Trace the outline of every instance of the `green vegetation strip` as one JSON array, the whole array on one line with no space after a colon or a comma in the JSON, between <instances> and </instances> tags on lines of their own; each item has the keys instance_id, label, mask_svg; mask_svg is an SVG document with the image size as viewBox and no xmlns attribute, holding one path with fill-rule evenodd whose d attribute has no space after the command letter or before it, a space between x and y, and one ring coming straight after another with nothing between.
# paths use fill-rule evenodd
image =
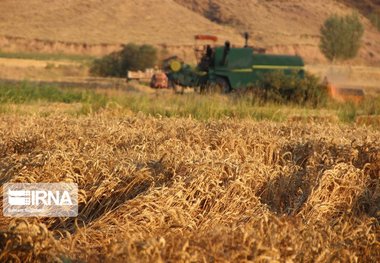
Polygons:
<instances>
[{"instance_id":1,"label":"green vegetation strip","mask_svg":"<svg viewBox=\"0 0 380 263\"><path fill-rule=\"evenodd\" d=\"M79 55L69 54L57 53L53 54L45 53L29 52L31 53L23 52L12 53L6 52L1 52L0 50L0 58L26 59L36 60L40 60L44 61L48 60L57 61L70 61L84 63L91 63L95 58L96 57L85 55Z\"/></svg>"},{"instance_id":2,"label":"green vegetation strip","mask_svg":"<svg viewBox=\"0 0 380 263\"><path fill-rule=\"evenodd\" d=\"M0 83L0 107L9 104L28 104L41 102L58 103L81 103L82 107L79 114L86 114L97 111L102 108L106 108L107 100L106 96L97 93L91 90L68 88L64 89L54 85L41 85L34 83L23 82L23 83L12 84L6 83Z\"/></svg>"},{"instance_id":3,"label":"green vegetation strip","mask_svg":"<svg viewBox=\"0 0 380 263\"><path fill-rule=\"evenodd\" d=\"M212 95L204 95L193 93L181 95L176 95L169 92L150 94L112 89L103 89L63 88L57 85L50 85L24 82L22 83L6 83L0 84L0 106L10 104L33 104L41 102L62 103L81 103L82 107L78 114L88 114L99 111L101 109L114 107L136 113L142 113L154 116L171 117L190 117L201 120L228 118L248 118L260 120L284 121L294 116L300 117L307 120L309 117L338 119L344 122L352 122L360 115L380 115L380 98L368 99L359 105L351 103L337 103L329 102L323 106L315 107L298 105L294 103L264 103L260 101L253 95L244 95L233 94L228 96Z\"/></svg>"}]
</instances>

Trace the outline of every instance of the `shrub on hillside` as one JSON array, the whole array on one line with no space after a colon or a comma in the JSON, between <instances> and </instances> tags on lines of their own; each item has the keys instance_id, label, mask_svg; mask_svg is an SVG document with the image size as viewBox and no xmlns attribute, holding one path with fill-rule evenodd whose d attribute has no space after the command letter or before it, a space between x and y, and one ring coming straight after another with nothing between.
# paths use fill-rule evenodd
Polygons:
<instances>
[{"instance_id":1,"label":"shrub on hillside","mask_svg":"<svg viewBox=\"0 0 380 263\"><path fill-rule=\"evenodd\" d=\"M157 61L157 52L156 48L150 45L138 45L131 43L130 44L124 45L122 50L117 52L112 53L94 61L90 69L91 75L104 76L125 77L128 70L143 70L147 68L153 68Z\"/></svg>"},{"instance_id":2,"label":"shrub on hillside","mask_svg":"<svg viewBox=\"0 0 380 263\"><path fill-rule=\"evenodd\" d=\"M339 60L345 60L349 59L354 58L357 54L361 45L362 39L364 32L364 28L357 14L351 14L353 15L340 16L334 15L330 17L326 20L324 24L321 28L321 37L320 48L322 52L328 60L332 61Z\"/></svg>"},{"instance_id":3,"label":"shrub on hillside","mask_svg":"<svg viewBox=\"0 0 380 263\"><path fill-rule=\"evenodd\" d=\"M90 68L90 73L93 75L105 77L108 76L120 76L122 75L121 71L120 62L120 56L118 53L114 52L99 59L94 60Z\"/></svg>"},{"instance_id":4,"label":"shrub on hillside","mask_svg":"<svg viewBox=\"0 0 380 263\"><path fill-rule=\"evenodd\" d=\"M307 105L315 107L324 105L327 101L328 96L326 85L322 84L318 78L312 74L306 73L304 77L302 78L296 73L289 75L279 71L280 72L273 72L265 74L256 84L252 89L255 98L264 102L287 103L293 103L301 105Z\"/></svg>"}]
</instances>

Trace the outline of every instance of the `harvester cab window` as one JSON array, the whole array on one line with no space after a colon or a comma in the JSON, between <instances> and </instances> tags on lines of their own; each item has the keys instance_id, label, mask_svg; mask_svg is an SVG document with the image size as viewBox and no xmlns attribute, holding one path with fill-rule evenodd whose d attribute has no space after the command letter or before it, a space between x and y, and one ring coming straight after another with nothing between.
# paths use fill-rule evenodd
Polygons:
<instances>
[{"instance_id":1,"label":"harvester cab window","mask_svg":"<svg viewBox=\"0 0 380 263\"><path fill-rule=\"evenodd\" d=\"M214 49L209 45L207 45L206 50L206 56L210 66L213 66L214 56Z\"/></svg>"},{"instance_id":2,"label":"harvester cab window","mask_svg":"<svg viewBox=\"0 0 380 263\"><path fill-rule=\"evenodd\" d=\"M206 48L206 56L209 58L213 57L212 56L213 51L210 45L207 45Z\"/></svg>"},{"instance_id":3,"label":"harvester cab window","mask_svg":"<svg viewBox=\"0 0 380 263\"><path fill-rule=\"evenodd\" d=\"M210 45L207 45L205 48L206 51L202 57L200 62L198 66L201 70L207 71L211 65L212 66L213 66L213 62L214 52L213 47L212 49Z\"/></svg>"},{"instance_id":4,"label":"harvester cab window","mask_svg":"<svg viewBox=\"0 0 380 263\"><path fill-rule=\"evenodd\" d=\"M214 65L213 64L215 63L213 63L215 52L214 48L216 43L218 39L216 36L206 35L197 35L194 37L195 41L195 47L194 49L198 65L198 68L202 71L208 71L209 67ZM202 48L199 47L202 46ZM203 43L198 43L201 42Z\"/></svg>"}]
</instances>

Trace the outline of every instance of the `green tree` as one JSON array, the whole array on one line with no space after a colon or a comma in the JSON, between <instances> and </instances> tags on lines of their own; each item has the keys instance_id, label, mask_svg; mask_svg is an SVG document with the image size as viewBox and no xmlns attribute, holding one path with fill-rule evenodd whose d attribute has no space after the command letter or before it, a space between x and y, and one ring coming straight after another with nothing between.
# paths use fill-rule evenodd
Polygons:
<instances>
[{"instance_id":1,"label":"green tree","mask_svg":"<svg viewBox=\"0 0 380 263\"><path fill-rule=\"evenodd\" d=\"M139 46L134 44L129 44L125 46L121 52L121 63L122 69L129 70L142 70L153 67L157 61L157 49L150 45L143 45Z\"/></svg>"},{"instance_id":2,"label":"green tree","mask_svg":"<svg viewBox=\"0 0 380 263\"><path fill-rule=\"evenodd\" d=\"M120 76L122 75L121 68L120 63L121 65L121 58L118 54L118 53L114 52L99 59L96 59L92 64L90 68L90 72L92 75L105 77L108 76Z\"/></svg>"},{"instance_id":3,"label":"green tree","mask_svg":"<svg viewBox=\"0 0 380 263\"><path fill-rule=\"evenodd\" d=\"M143 70L147 68L152 68L157 62L157 52L156 48L150 45L138 45L131 43L123 46L123 49L120 51L112 53L94 61L90 69L91 74L99 76L106 76L125 77L128 70Z\"/></svg>"},{"instance_id":4,"label":"green tree","mask_svg":"<svg viewBox=\"0 0 380 263\"><path fill-rule=\"evenodd\" d=\"M364 32L364 28L357 14L350 14L352 15L340 16L334 15L330 17L326 20L324 24L321 28L321 37L320 48L322 52L328 60L332 61L339 60L345 60L353 58L356 56L360 48Z\"/></svg>"}]
</instances>

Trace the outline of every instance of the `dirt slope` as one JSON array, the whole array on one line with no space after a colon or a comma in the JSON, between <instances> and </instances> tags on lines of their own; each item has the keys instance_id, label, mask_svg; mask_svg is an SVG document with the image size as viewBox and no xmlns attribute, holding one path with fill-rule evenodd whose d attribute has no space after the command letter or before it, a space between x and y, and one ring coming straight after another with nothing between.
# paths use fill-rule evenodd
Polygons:
<instances>
[{"instance_id":1,"label":"dirt slope","mask_svg":"<svg viewBox=\"0 0 380 263\"><path fill-rule=\"evenodd\" d=\"M153 44L163 43L176 44L192 43L193 35L202 32L219 35L225 38L233 38L237 37L233 30L216 24L170 0L161 1L155 0L131 0L127 1L119 0L64 0L53 0L49 1L43 0L1 0L0 5L1 14L0 19L0 35L19 36L34 39L60 40L72 42L103 43L147 42Z\"/></svg>"}]
</instances>

